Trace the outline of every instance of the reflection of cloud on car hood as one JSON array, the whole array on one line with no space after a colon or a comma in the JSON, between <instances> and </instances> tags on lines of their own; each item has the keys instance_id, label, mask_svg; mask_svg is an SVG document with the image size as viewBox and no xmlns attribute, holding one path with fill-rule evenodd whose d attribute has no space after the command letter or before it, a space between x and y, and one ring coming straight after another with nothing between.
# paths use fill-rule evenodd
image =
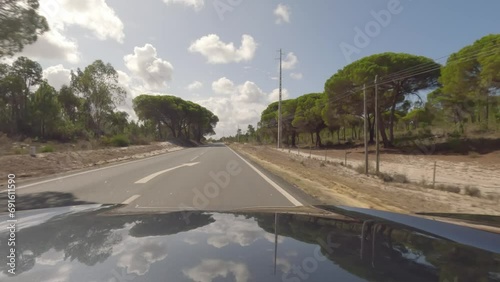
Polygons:
<instances>
[{"instance_id":1,"label":"reflection of cloud on car hood","mask_svg":"<svg viewBox=\"0 0 500 282\"><path fill-rule=\"evenodd\" d=\"M277 258L276 263L277 266L285 273L289 273L292 267L291 263L286 259L282 258Z\"/></svg>"},{"instance_id":2,"label":"reflection of cloud on car hood","mask_svg":"<svg viewBox=\"0 0 500 282\"><path fill-rule=\"evenodd\" d=\"M54 272L54 268L48 268L40 269L39 271L30 273L23 273L22 278L14 276L6 275L4 273L0 273L0 280L3 281L70 281L70 275L73 270L73 266L68 264L64 264L66 265L59 266Z\"/></svg>"},{"instance_id":3,"label":"reflection of cloud on car hood","mask_svg":"<svg viewBox=\"0 0 500 282\"><path fill-rule=\"evenodd\" d=\"M190 245L195 245L199 243L198 240L197 240L194 238L186 237L188 238L184 238L183 241L184 242Z\"/></svg>"},{"instance_id":4,"label":"reflection of cloud on car hood","mask_svg":"<svg viewBox=\"0 0 500 282\"><path fill-rule=\"evenodd\" d=\"M136 223L126 224L124 229L116 230L116 234L121 234L122 238L121 242L113 248L113 256L118 258L117 266L125 268L128 274L134 273L138 275L143 275L148 272L151 265L156 262L165 259L167 256L167 244L164 238L162 237L136 238L129 235L130 229L134 227Z\"/></svg>"},{"instance_id":5,"label":"reflection of cloud on car hood","mask_svg":"<svg viewBox=\"0 0 500 282\"><path fill-rule=\"evenodd\" d=\"M50 249L49 251L44 253L39 257L36 258L36 263L39 264L44 265L53 266L60 262L64 260L64 255L65 257L64 251L57 251L54 249Z\"/></svg>"},{"instance_id":6,"label":"reflection of cloud on car hood","mask_svg":"<svg viewBox=\"0 0 500 282\"><path fill-rule=\"evenodd\" d=\"M198 265L192 268L182 270L185 276L195 281L202 282L210 282L219 277L227 278L228 274L232 274L235 278L234 280L238 282L244 282L248 281L250 274L248 268L245 264L241 263L237 263L232 261L227 261L211 259L207 259L209 260L204 260Z\"/></svg>"},{"instance_id":7,"label":"reflection of cloud on car hood","mask_svg":"<svg viewBox=\"0 0 500 282\"><path fill-rule=\"evenodd\" d=\"M214 235L208 238L207 243L217 248L221 248L231 243L235 243L241 246L248 246L260 238L264 238L271 242L274 242L274 235L266 232L256 224L255 219L248 219L242 216L237 216L229 214L216 214L212 217L217 221L197 230L197 232L209 233ZM278 242L282 242L283 238L279 235Z\"/></svg>"}]
</instances>

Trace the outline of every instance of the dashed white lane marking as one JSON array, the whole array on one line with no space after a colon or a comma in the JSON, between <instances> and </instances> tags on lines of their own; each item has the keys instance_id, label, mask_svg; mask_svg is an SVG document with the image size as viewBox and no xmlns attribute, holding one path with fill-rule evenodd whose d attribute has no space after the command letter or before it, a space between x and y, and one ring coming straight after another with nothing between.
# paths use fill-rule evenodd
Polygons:
<instances>
[{"instance_id":1,"label":"dashed white lane marking","mask_svg":"<svg viewBox=\"0 0 500 282\"><path fill-rule=\"evenodd\" d=\"M142 195L134 195L132 196L123 202L122 203L122 204L127 205L129 204L140 197Z\"/></svg>"},{"instance_id":2,"label":"dashed white lane marking","mask_svg":"<svg viewBox=\"0 0 500 282\"><path fill-rule=\"evenodd\" d=\"M180 168L188 166L189 167L199 164L201 162L197 162L195 163L189 163L181 165L171 168L154 173L139 180L134 183L137 184L144 184L148 182L154 178L164 173Z\"/></svg>"}]
</instances>

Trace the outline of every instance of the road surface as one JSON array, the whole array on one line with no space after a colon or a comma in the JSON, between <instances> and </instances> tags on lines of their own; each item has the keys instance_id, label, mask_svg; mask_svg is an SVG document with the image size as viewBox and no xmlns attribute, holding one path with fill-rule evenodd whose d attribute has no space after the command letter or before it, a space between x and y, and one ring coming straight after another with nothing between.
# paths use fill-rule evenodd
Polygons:
<instances>
[{"instance_id":1,"label":"road surface","mask_svg":"<svg viewBox=\"0 0 500 282\"><path fill-rule=\"evenodd\" d=\"M248 161L225 145L216 145L190 148L153 157L60 176L31 183L22 184L17 188L18 208L28 209L96 203L103 204L125 204L129 208L140 210L156 209L167 210L225 210L262 207L290 207L310 204L311 198Z\"/></svg>"}]
</instances>

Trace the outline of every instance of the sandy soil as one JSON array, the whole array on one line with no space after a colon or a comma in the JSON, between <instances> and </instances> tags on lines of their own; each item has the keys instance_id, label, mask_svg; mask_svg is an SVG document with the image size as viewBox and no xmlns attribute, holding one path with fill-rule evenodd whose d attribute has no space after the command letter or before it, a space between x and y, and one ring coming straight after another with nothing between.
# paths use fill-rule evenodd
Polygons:
<instances>
[{"instance_id":1,"label":"sandy soil","mask_svg":"<svg viewBox=\"0 0 500 282\"><path fill-rule=\"evenodd\" d=\"M282 177L324 203L345 205L385 210L403 213L434 212L467 213L479 214L500 215L500 204L498 199L492 199L478 198L465 195L425 188L414 184L406 184L386 183L376 177L361 175L354 171L335 162L326 163L316 159L288 153L288 150L281 152L270 147L246 145L233 145L232 147L272 172ZM351 161L356 160L351 157Z\"/></svg>"},{"instance_id":2,"label":"sandy soil","mask_svg":"<svg viewBox=\"0 0 500 282\"><path fill-rule=\"evenodd\" d=\"M37 177L79 169L127 160L143 158L182 149L182 148L167 142L163 142L140 146L133 146L122 148L108 148L93 150L84 150L44 153L37 154L35 158L28 155L14 155L0 156L0 179L7 179L8 173L14 173L18 179Z\"/></svg>"},{"instance_id":3,"label":"sandy soil","mask_svg":"<svg viewBox=\"0 0 500 282\"><path fill-rule=\"evenodd\" d=\"M484 195L500 195L500 152L495 152L483 155L476 154L468 156L456 155L406 155L390 153L382 153L380 157L380 171L391 174L404 174L412 182L419 183L423 182L431 184L433 180L434 161L436 164L436 185L445 184L443 185L454 186L463 188L468 186L479 188ZM314 158L325 160L325 152L329 161L337 163L344 162L345 154L346 150L305 150L297 151L297 149L292 150L284 149L282 151L287 153L309 157L310 154ZM354 167L356 167L364 164L364 150L359 148L352 150L348 150L347 162ZM370 165L375 167L375 156L371 147L371 153L369 156Z\"/></svg>"}]
</instances>

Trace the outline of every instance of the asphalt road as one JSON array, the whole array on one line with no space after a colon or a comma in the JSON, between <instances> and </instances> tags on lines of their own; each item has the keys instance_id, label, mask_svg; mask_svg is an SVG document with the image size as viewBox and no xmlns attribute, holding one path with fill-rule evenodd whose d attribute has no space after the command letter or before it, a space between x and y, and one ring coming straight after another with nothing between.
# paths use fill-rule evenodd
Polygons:
<instances>
[{"instance_id":1,"label":"asphalt road","mask_svg":"<svg viewBox=\"0 0 500 282\"><path fill-rule=\"evenodd\" d=\"M310 199L298 190L243 158L228 147L218 144L194 148L190 148L153 157L65 175L36 182L21 184L17 189L18 209L30 209L95 203L104 204L126 204L128 209L145 210L151 209L174 210L225 210L264 207L290 207L310 204Z\"/></svg>"}]
</instances>

